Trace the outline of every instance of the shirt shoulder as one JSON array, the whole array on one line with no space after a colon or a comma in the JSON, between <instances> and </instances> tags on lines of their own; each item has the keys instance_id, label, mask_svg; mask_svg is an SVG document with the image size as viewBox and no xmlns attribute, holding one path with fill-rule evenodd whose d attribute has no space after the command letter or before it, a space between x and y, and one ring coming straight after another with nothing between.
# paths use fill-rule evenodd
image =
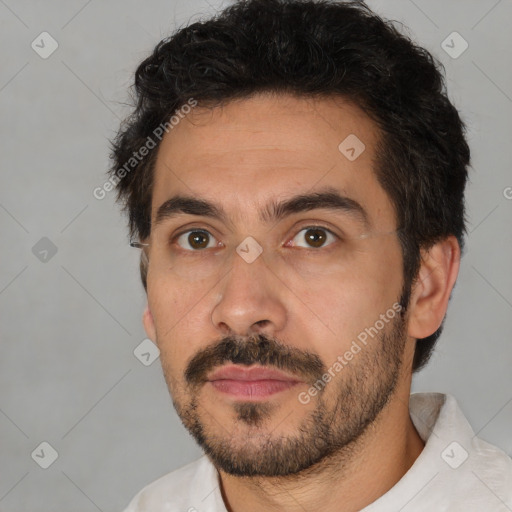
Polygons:
<instances>
[{"instance_id":1,"label":"shirt shoulder","mask_svg":"<svg viewBox=\"0 0 512 512\"><path fill-rule=\"evenodd\" d=\"M421 498L411 510L437 510L441 512L479 512L483 511L496 512L510 512L512 508L512 460L505 452L475 436L473 439L454 441L447 446L441 454L442 464L438 466L436 473L420 494ZM409 507L403 510L409 512Z\"/></svg>"},{"instance_id":2,"label":"shirt shoulder","mask_svg":"<svg viewBox=\"0 0 512 512\"><path fill-rule=\"evenodd\" d=\"M468 452L468 464L466 470L468 477L472 476L474 485L472 490L476 489L489 499L496 498L496 501L500 501L510 507L502 510L512 510L512 459L503 451L499 448L475 436L472 440Z\"/></svg>"},{"instance_id":3,"label":"shirt shoulder","mask_svg":"<svg viewBox=\"0 0 512 512\"><path fill-rule=\"evenodd\" d=\"M226 512L221 497L217 471L207 457L203 457L185 466L167 474L146 486L134 497L124 512L195 512L199 510L206 512Z\"/></svg>"},{"instance_id":4,"label":"shirt shoulder","mask_svg":"<svg viewBox=\"0 0 512 512\"><path fill-rule=\"evenodd\" d=\"M410 404L410 416L420 436L425 443L425 447L411 468L393 488L375 502L364 509L365 512L430 512L434 510L438 512L510 512L512 508L512 459L502 450L477 437L453 396L436 393L420 393L411 395Z\"/></svg>"}]
</instances>

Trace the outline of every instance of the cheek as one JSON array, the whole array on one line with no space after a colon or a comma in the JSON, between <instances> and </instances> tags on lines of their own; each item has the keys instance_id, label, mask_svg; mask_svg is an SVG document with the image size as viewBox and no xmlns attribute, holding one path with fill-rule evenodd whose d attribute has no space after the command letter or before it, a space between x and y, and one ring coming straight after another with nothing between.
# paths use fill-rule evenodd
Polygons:
<instances>
[{"instance_id":1,"label":"cheek","mask_svg":"<svg viewBox=\"0 0 512 512\"><path fill-rule=\"evenodd\" d=\"M293 292L285 294L281 300L286 301L287 317L287 326L284 333L277 333L277 337L282 336L283 342L288 343L301 350L306 350L319 356L323 363L328 367L332 365L338 356L344 354L355 337L365 325L366 318L372 317L368 300L367 289L361 283L347 275L339 273L326 276L317 276L316 279L298 280L294 283Z\"/></svg>"},{"instance_id":2,"label":"cheek","mask_svg":"<svg viewBox=\"0 0 512 512\"><path fill-rule=\"evenodd\" d=\"M362 310L365 310L364 321L372 325L379 316L391 308L400 298L403 283L402 256L401 249L398 240L394 239L381 246L383 250L368 262L365 269L364 275L359 276L359 287L358 294L361 299L360 304Z\"/></svg>"},{"instance_id":3,"label":"cheek","mask_svg":"<svg viewBox=\"0 0 512 512\"><path fill-rule=\"evenodd\" d=\"M306 348L318 354L324 362L334 361L337 356L344 353L361 332L374 325L381 315L389 311L400 296L402 275L401 268L401 250L392 246L388 251L377 254L361 253L349 270L338 268L338 272L318 273L314 279L297 279L294 284L294 294L290 296L288 306L290 322L295 323L295 327L291 327Z\"/></svg>"},{"instance_id":4,"label":"cheek","mask_svg":"<svg viewBox=\"0 0 512 512\"><path fill-rule=\"evenodd\" d=\"M156 331L157 343L160 350L163 364L172 371L182 370L186 363L200 348L200 342L205 336L206 323L210 317L206 309L206 297L201 301L204 291L199 290L194 286L184 286L175 282L169 282L163 279L152 279L148 277L148 300L153 316Z\"/></svg>"}]
</instances>

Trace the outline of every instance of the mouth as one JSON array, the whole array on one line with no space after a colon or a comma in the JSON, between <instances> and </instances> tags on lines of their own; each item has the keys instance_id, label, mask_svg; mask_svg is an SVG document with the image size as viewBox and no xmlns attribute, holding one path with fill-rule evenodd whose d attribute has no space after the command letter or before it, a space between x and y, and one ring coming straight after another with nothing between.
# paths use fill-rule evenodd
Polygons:
<instances>
[{"instance_id":1,"label":"mouth","mask_svg":"<svg viewBox=\"0 0 512 512\"><path fill-rule=\"evenodd\" d=\"M278 393L288 390L302 382L296 378L279 370L272 368L258 366L244 367L236 365L229 365L219 368L208 375L207 381L216 391L244 401L260 401Z\"/></svg>"}]
</instances>

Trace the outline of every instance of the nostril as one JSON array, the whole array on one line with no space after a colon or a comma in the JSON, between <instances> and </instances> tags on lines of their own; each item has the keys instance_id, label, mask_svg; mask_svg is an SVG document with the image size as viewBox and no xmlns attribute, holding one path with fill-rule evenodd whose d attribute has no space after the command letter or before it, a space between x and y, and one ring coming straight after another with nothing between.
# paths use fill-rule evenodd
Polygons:
<instances>
[{"instance_id":1,"label":"nostril","mask_svg":"<svg viewBox=\"0 0 512 512\"><path fill-rule=\"evenodd\" d=\"M259 327L265 327L271 322L268 320L261 320L256 322L252 325Z\"/></svg>"}]
</instances>

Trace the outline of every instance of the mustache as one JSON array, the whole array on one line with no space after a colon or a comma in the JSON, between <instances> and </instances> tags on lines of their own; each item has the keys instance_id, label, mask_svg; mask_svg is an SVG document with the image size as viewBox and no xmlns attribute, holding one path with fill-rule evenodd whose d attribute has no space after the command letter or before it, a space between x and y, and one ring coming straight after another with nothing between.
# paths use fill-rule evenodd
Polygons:
<instances>
[{"instance_id":1,"label":"mustache","mask_svg":"<svg viewBox=\"0 0 512 512\"><path fill-rule=\"evenodd\" d=\"M287 346L262 334L255 334L247 337L233 336L224 337L219 343L208 347L196 354L188 363L185 373L185 379L188 384L195 386L202 384L207 381L206 377L208 373L217 367L226 363L230 363L249 366L255 364L259 364L263 366L272 366L280 370L287 371L300 377L307 382L311 384L322 378L327 369L318 356L312 353Z\"/></svg>"}]
</instances>

